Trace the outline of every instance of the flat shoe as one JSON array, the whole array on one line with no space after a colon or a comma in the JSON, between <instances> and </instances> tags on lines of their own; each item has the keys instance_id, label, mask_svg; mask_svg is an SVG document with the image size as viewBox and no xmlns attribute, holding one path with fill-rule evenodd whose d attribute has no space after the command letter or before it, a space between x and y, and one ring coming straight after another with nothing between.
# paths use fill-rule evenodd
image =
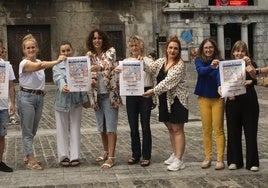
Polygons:
<instances>
[{"instance_id":1,"label":"flat shoe","mask_svg":"<svg viewBox=\"0 0 268 188\"><path fill-rule=\"evenodd\" d=\"M70 162L70 166L73 167L80 165L80 161L78 160L73 160Z\"/></svg>"},{"instance_id":2,"label":"flat shoe","mask_svg":"<svg viewBox=\"0 0 268 188\"><path fill-rule=\"evenodd\" d=\"M143 159L140 164L142 167L149 166L150 164L150 160L147 160Z\"/></svg>"},{"instance_id":3,"label":"flat shoe","mask_svg":"<svg viewBox=\"0 0 268 188\"><path fill-rule=\"evenodd\" d=\"M211 159L206 159L202 162L201 167L203 169L205 169L210 167L211 165Z\"/></svg>"},{"instance_id":4,"label":"flat shoe","mask_svg":"<svg viewBox=\"0 0 268 188\"><path fill-rule=\"evenodd\" d=\"M26 157L25 156L23 160L26 165L28 162L28 158ZM37 160L36 161L40 166L41 164L41 162Z\"/></svg>"},{"instance_id":5,"label":"flat shoe","mask_svg":"<svg viewBox=\"0 0 268 188\"><path fill-rule=\"evenodd\" d=\"M128 164L131 165L138 163L140 160L138 159L136 159L132 157L129 159L128 160Z\"/></svg>"},{"instance_id":6,"label":"flat shoe","mask_svg":"<svg viewBox=\"0 0 268 188\"><path fill-rule=\"evenodd\" d=\"M69 167L70 165L70 159L66 158L64 159L60 162L61 165L65 167Z\"/></svg>"},{"instance_id":7,"label":"flat shoe","mask_svg":"<svg viewBox=\"0 0 268 188\"><path fill-rule=\"evenodd\" d=\"M217 161L215 166L215 170L221 170L225 168L225 166L224 162L220 161Z\"/></svg>"},{"instance_id":8,"label":"flat shoe","mask_svg":"<svg viewBox=\"0 0 268 188\"><path fill-rule=\"evenodd\" d=\"M33 161L29 162L28 160L27 167L28 168L34 170L43 170L43 167L39 165L36 161Z\"/></svg>"}]
</instances>

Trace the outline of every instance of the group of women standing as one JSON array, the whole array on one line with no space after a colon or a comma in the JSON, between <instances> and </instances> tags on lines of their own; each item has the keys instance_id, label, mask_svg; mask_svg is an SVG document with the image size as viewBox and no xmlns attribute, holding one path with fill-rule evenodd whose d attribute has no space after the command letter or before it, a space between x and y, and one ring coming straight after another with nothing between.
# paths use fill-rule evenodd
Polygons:
<instances>
[{"instance_id":1,"label":"group of women standing","mask_svg":"<svg viewBox=\"0 0 268 188\"><path fill-rule=\"evenodd\" d=\"M226 102L224 100L221 96L221 91L219 77L219 70L218 66L220 61L222 60L219 50L214 40L206 39L201 44L198 51L198 56L195 60L196 69L198 74L197 84L195 90L195 94L198 95L198 103L201 116L203 131L203 136L205 159L200 166L203 168L207 168L211 166L212 156L212 134L215 134L217 157L215 168L217 170L225 169L225 165L223 161L225 148L224 123L224 108L225 108L227 128L227 159L228 169L235 170L243 167L244 165L243 161L242 134L244 130L246 146L246 169L253 171L259 171L259 162L257 144L257 135L259 112L259 106L256 92L253 85L257 83L255 78L250 77L249 73L246 73L246 81L245 85L246 89L246 93L238 96L233 96L227 97ZM255 63L251 61L246 43L242 41L237 41L232 48L231 53L232 59L244 59L246 66L252 66L256 67Z\"/></svg>"},{"instance_id":2,"label":"group of women standing","mask_svg":"<svg viewBox=\"0 0 268 188\"><path fill-rule=\"evenodd\" d=\"M150 165L152 146L152 139L150 125L151 110L158 104L159 112L159 121L164 123L168 130L172 153L165 162L169 171L177 171L185 168L183 157L186 143L184 129L184 125L188 120L188 92L185 86L186 67L181 56L181 43L176 35L169 37L166 46L166 56L155 60L144 56L144 40L138 36L131 36L127 42L130 56L124 60L139 60L144 66L144 96L126 96L126 106L131 138L131 155L127 162L131 165L138 163L142 166ZM87 101L87 92L70 92L67 85L65 62L66 58L73 56L73 48L69 42L62 42L59 47L59 58L55 61L46 62L36 59L38 51L38 44L32 35L27 35L23 40L23 51L25 56L20 65L19 73L20 89L18 96L19 113L21 120L24 160L29 168L39 170L43 169L39 161L34 157L33 148L33 139L36 133L39 121L42 113L45 81L44 69L53 67L53 79L57 87L55 99L55 113L57 133L57 142L58 160L62 166L76 166L80 164L80 136L82 104ZM103 146L103 150L100 156L96 158L96 162L103 162L101 169L107 169L112 167L116 164L115 155L115 150L117 139L117 128L119 107L123 104L119 91L119 75L122 71L116 60L116 51L112 46L106 33L98 28L89 33L87 40L88 51L86 55L91 59L91 68L92 76L91 107L94 108L98 128ZM216 170L225 169L224 158L225 139L223 126L224 118L224 100L218 91L220 87L218 66L221 59L220 52L215 42L209 38L201 42L195 62L198 78L195 93L198 97L198 103L202 121L205 158L201 165L203 169L211 166L212 158L212 133L214 132L216 140L217 155ZM227 152L227 162L231 170L243 167L243 160L241 138L243 128L246 136L247 154L246 168L253 171L257 171L259 166L257 146L257 132L259 108L256 94L254 87L255 80L247 74L247 93L240 96L229 97L226 102L227 129L228 133ZM241 41L234 45L232 53L234 59L244 59L246 63L257 66L249 60L247 46ZM142 139L139 134L139 117L142 130ZM153 100L152 96L157 97Z\"/></svg>"}]
</instances>

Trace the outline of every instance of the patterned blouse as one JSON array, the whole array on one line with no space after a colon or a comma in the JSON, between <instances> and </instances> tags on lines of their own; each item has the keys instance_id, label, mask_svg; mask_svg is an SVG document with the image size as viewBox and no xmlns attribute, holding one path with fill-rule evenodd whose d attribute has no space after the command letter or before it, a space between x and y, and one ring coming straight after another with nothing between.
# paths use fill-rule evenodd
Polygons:
<instances>
[{"instance_id":1,"label":"patterned blouse","mask_svg":"<svg viewBox=\"0 0 268 188\"><path fill-rule=\"evenodd\" d=\"M106 51L107 52L102 53L101 57L97 57L95 54L91 59L91 61L93 65L99 65L103 67L103 71L100 73L103 77L104 84L106 89L109 94L111 103L111 107L116 108L118 108L121 104L122 106L122 100L119 93L119 75L114 72L114 68L118 65L118 62L116 62L116 52L115 50L112 46L111 48ZM97 89L99 88L94 88L94 90L91 94L91 104L93 101L93 106L94 108L98 107L97 104Z\"/></svg>"},{"instance_id":2,"label":"patterned blouse","mask_svg":"<svg viewBox=\"0 0 268 188\"><path fill-rule=\"evenodd\" d=\"M166 92L167 96L167 101L168 109L169 113L171 110L171 106L174 102L174 98L177 97L182 105L186 108L188 109L188 99L189 93L186 88L184 84L185 82L185 73L186 75L185 65L183 61L179 61L179 63L178 63L169 69L167 75L164 80L163 80L154 87L154 94L158 96L165 92ZM166 62L166 58L159 58L158 60L154 61L147 57L144 57L144 67L145 71L153 73L154 75L158 75L162 67L165 63Z\"/></svg>"}]
</instances>

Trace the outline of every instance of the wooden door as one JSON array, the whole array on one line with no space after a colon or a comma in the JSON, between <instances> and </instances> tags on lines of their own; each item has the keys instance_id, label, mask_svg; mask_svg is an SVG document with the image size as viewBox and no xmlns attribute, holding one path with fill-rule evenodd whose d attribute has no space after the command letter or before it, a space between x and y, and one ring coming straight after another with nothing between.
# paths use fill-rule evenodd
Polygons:
<instances>
[{"instance_id":1,"label":"wooden door","mask_svg":"<svg viewBox=\"0 0 268 188\"><path fill-rule=\"evenodd\" d=\"M18 74L19 68L19 64L22 59L23 55L22 48L22 40L24 36L28 34L32 34L36 39L38 43L39 49L39 53L37 57L38 59L43 60L51 60L51 47L50 26L48 25L17 25L13 26L9 25L11 26L7 26L7 33L8 55L8 59L12 65L13 67L16 78L17 83L19 79ZM52 82L52 69L50 68L45 70L46 78L46 82Z\"/></svg>"}]
</instances>

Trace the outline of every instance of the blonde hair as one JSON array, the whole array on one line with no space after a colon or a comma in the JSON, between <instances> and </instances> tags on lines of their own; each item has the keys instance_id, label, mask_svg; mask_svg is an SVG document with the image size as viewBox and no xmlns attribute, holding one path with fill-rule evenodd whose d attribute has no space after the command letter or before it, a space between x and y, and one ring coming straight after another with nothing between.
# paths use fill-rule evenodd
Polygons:
<instances>
[{"instance_id":1,"label":"blonde hair","mask_svg":"<svg viewBox=\"0 0 268 188\"><path fill-rule=\"evenodd\" d=\"M25 36L22 41L22 49L26 48L25 47L25 43L29 41L30 41L34 42L37 48L38 48L38 44L35 38L32 34L29 34Z\"/></svg>"},{"instance_id":2,"label":"blonde hair","mask_svg":"<svg viewBox=\"0 0 268 188\"><path fill-rule=\"evenodd\" d=\"M145 54L144 53L144 42L143 38L137 35L133 35L135 36L131 36L128 41L128 47L130 48L131 43L132 44L136 44L141 48L141 52L142 54L141 55Z\"/></svg>"}]
</instances>

